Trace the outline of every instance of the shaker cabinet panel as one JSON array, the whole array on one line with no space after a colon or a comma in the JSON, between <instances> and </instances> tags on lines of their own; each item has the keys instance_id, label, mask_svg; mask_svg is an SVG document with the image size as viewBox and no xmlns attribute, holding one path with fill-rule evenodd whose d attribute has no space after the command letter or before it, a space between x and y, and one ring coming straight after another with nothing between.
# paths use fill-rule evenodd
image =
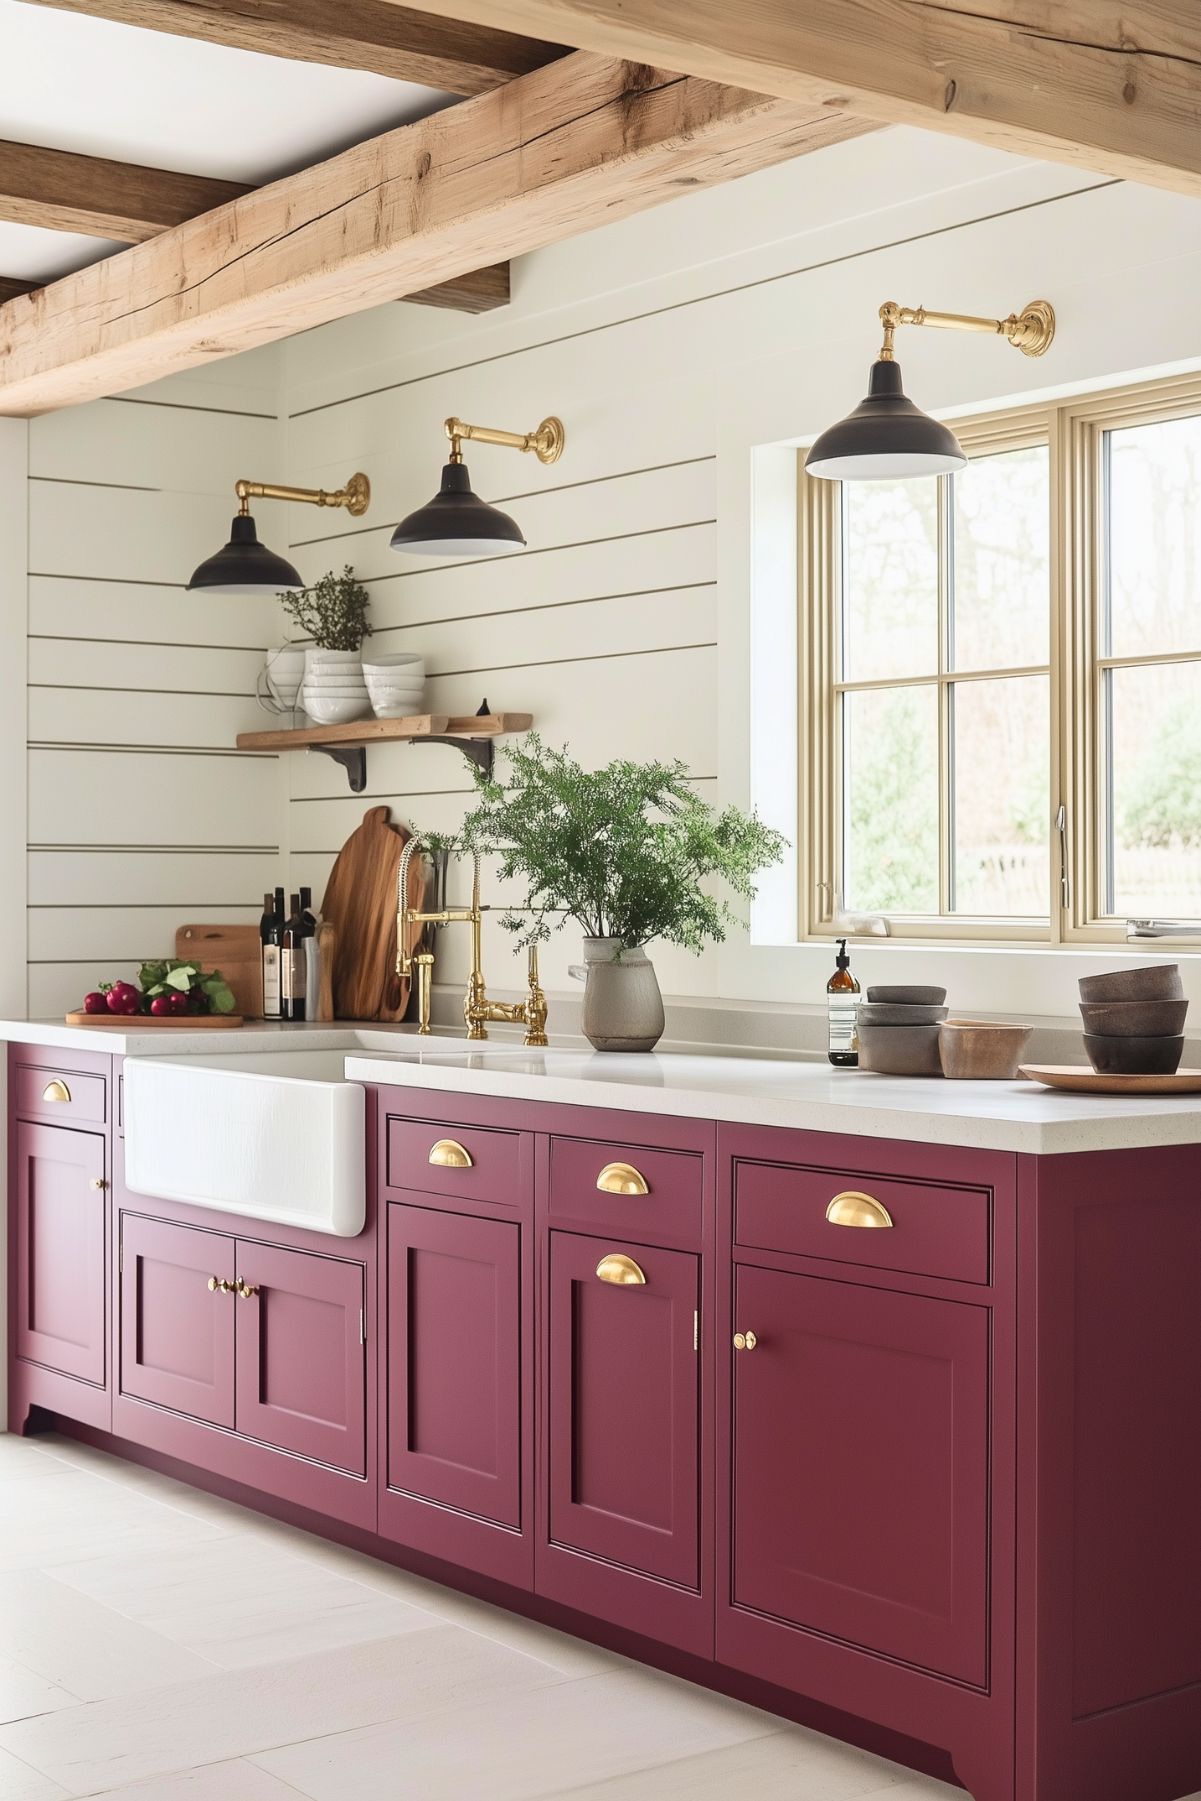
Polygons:
<instances>
[{"instance_id":1,"label":"shaker cabinet panel","mask_svg":"<svg viewBox=\"0 0 1201 1801\"><path fill-rule=\"evenodd\" d=\"M121 1222L120 1327L120 1392L220 1426L234 1426L234 1240L229 1236L125 1213Z\"/></svg>"},{"instance_id":2,"label":"shaker cabinet panel","mask_svg":"<svg viewBox=\"0 0 1201 1801\"><path fill-rule=\"evenodd\" d=\"M734 1326L753 1346L733 1351L733 1482L732 1605L979 1686L987 1680L987 1605L989 1322L984 1308L739 1264L735 1267Z\"/></svg>"},{"instance_id":3,"label":"shaker cabinet panel","mask_svg":"<svg viewBox=\"0 0 1201 1801\"><path fill-rule=\"evenodd\" d=\"M236 1426L239 1434L360 1476L366 1469L366 1372L363 1265L239 1238L236 1261Z\"/></svg>"},{"instance_id":4,"label":"shaker cabinet panel","mask_svg":"<svg viewBox=\"0 0 1201 1801\"><path fill-rule=\"evenodd\" d=\"M690 1589L699 1587L699 1392L696 1329L699 1260L690 1254L559 1232L550 1233L547 1426L549 1478L549 1537L551 1544ZM616 1267L632 1281L605 1280L615 1257L625 1261Z\"/></svg>"},{"instance_id":5,"label":"shaker cabinet panel","mask_svg":"<svg viewBox=\"0 0 1201 1801\"><path fill-rule=\"evenodd\" d=\"M21 1122L14 1125L15 1291L15 1349L17 1356L100 1386L106 1381L105 1138L98 1134Z\"/></svg>"},{"instance_id":6,"label":"shaker cabinet panel","mask_svg":"<svg viewBox=\"0 0 1201 1801\"><path fill-rule=\"evenodd\" d=\"M521 1230L519 1224L396 1203L388 1207L387 1324L387 1481L389 1488L517 1530L522 1521Z\"/></svg>"}]
</instances>

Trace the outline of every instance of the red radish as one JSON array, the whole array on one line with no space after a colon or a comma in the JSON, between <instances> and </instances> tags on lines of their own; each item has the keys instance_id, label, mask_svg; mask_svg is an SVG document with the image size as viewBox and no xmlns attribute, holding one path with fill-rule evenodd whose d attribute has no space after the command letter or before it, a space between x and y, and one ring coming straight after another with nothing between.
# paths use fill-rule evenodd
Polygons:
<instances>
[{"instance_id":1,"label":"red radish","mask_svg":"<svg viewBox=\"0 0 1201 1801\"><path fill-rule=\"evenodd\" d=\"M140 1012L142 996L139 989L127 982L117 982L109 991L107 997L107 1007L110 1012L121 1015L132 1015Z\"/></svg>"},{"instance_id":2,"label":"red radish","mask_svg":"<svg viewBox=\"0 0 1201 1801\"><path fill-rule=\"evenodd\" d=\"M170 998L166 995L160 995L153 998L150 1003L150 1013L157 1017L164 1017L169 1015L174 1011Z\"/></svg>"},{"instance_id":3,"label":"red radish","mask_svg":"<svg viewBox=\"0 0 1201 1801\"><path fill-rule=\"evenodd\" d=\"M172 1015L179 1015L186 1014L189 1009L189 998L187 994L181 991L172 991L164 997L167 1002L167 1011Z\"/></svg>"},{"instance_id":4,"label":"red radish","mask_svg":"<svg viewBox=\"0 0 1201 1801\"><path fill-rule=\"evenodd\" d=\"M84 997L83 1010L85 1014L92 1015L102 1014L108 1011L107 995L98 991L91 991Z\"/></svg>"}]
</instances>

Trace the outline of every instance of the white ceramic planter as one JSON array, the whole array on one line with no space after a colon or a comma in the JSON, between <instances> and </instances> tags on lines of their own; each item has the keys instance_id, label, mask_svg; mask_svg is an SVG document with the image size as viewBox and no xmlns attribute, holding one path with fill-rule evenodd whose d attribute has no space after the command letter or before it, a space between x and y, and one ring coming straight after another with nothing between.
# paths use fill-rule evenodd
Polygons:
<instances>
[{"instance_id":1,"label":"white ceramic planter","mask_svg":"<svg viewBox=\"0 0 1201 1801\"><path fill-rule=\"evenodd\" d=\"M587 938L583 939L584 966L572 966L571 974L586 983L582 1014L582 1031L596 1050L621 1052L652 1051L666 1027L664 1009L655 969L642 947L623 949L619 939Z\"/></svg>"}]
</instances>

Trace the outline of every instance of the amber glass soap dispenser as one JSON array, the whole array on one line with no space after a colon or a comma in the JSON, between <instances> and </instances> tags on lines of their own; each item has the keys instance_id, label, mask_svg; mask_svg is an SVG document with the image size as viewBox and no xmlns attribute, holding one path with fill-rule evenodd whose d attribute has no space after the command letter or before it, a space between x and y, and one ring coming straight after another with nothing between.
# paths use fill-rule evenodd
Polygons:
<instances>
[{"instance_id":1,"label":"amber glass soap dispenser","mask_svg":"<svg viewBox=\"0 0 1201 1801\"><path fill-rule=\"evenodd\" d=\"M835 1066L853 1068L858 1067L858 1010L860 999L860 985L851 972L847 942L845 938L837 940L839 947L835 970L827 985L828 1005L828 1060Z\"/></svg>"}]
</instances>

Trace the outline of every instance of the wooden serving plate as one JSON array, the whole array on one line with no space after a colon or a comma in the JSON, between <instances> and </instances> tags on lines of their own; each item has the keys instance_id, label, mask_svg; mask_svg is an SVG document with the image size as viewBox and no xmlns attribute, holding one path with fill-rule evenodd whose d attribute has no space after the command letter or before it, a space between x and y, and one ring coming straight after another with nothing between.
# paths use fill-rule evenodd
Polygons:
<instances>
[{"instance_id":1,"label":"wooden serving plate","mask_svg":"<svg viewBox=\"0 0 1201 1801\"><path fill-rule=\"evenodd\" d=\"M1099 1074L1087 1066L1021 1066L1019 1074L1053 1089L1080 1094L1163 1096L1201 1093L1201 1069L1183 1068L1171 1075L1137 1074Z\"/></svg>"},{"instance_id":2,"label":"wooden serving plate","mask_svg":"<svg viewBox=\"0 0 1201 1801\"><path fill-rule=\"evenodd\" d=\"M195 1030L237 1028L244 1024L244 1016L235 1014L227 1015L207 1014L166 1016L144 1015L89 1014L75 1010L64 1015L66 1025L109 1029L120 1028L129 1031L147 1028L181 1028Z\"/></svg>"}]
</instances>

